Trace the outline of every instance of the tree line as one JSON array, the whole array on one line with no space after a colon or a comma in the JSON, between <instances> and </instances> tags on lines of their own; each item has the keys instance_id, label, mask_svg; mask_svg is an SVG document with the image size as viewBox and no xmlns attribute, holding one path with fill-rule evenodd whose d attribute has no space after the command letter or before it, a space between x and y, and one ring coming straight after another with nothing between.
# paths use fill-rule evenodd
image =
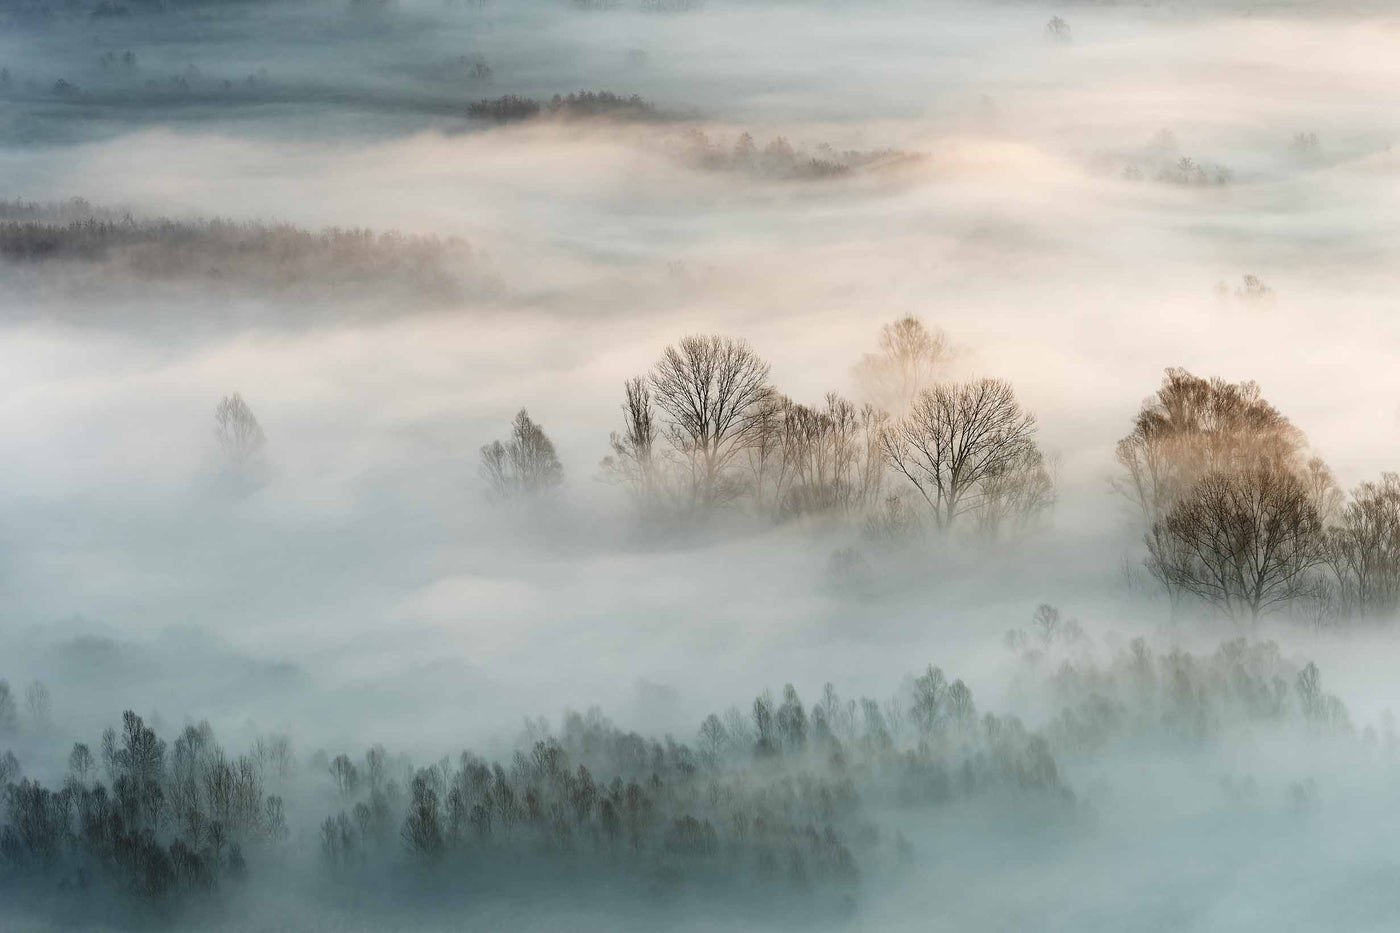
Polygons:
<instances>
[{"instance_id":1,"label":"tree line","mask_svg":"<svg viewBox=\"0 0 1400 933\"><path fill-rule=\"evenodd\" d=\"M816 180L842 177L860 169L878 169L915 164L928 158L924 154L890 149L864 151L850 150L838 151L827 143L819 143L812 152L794 146L785 137L779 136L761 146L748 131L741 132L731 147L724 137L712 140L703 130L692 128L683 134L675 147L677 156L686 163L708 171L738 172L763 178Z\"/></svg>"},{"instance_id":2,"label":"tree line","mask_svg":"<svg viewBox=\"0 0 1400 933\"><path fill-rule=\"evenodd\" d=\"M500 122L510 122L540 118L573 119L602 118L645 121L664 119L665 115L654 105L637 94L621 95L606 90L572 92L566 95L557 94L547 101L510 94L495 98L477 100L467 105L466 116Z\"/></svg>"},{"instance_id":3,"label":"tree line","mask_svg":"<svg viewBox=\"0 0 1400 933\"><path fill-rule=\"evenodd\" d=\"M74 744L61 786L53 789L14 770L5 775L0 833L0 890L13 893L77 889L151 917L179 918L183 907L215 896L234 896L249 879L282 864L295 827L279 790L308 780L298 799L334 799L336 808L319 826L302 824L296 835L314 837L320 867L330 881L351 881L395 864L456 885L537 868L555 875L646 880L657 891L722 888L737 895L772 888L805 891L823 904L842 904L857 892L862 874L909 857L909 841L883 827L878 815L885 807L923 808L983 795L1012 795L1043 803L1048 814L1073 813L1073 798L1046 742L1014 717L979 715L967 686L931 665L888 702L842 698L829 683L816 704L804 704L793 685L705 719L692 742L650 738L617 727L597 710L566 713L556 734L541 720L531 724L512 759L494 762L469 751L422 768L375 745L359 757L320 751L299 763L285 735L259 739L248 753L233 758L218 744L208 723L189 725L169 744L131 710L94 745Z\"/></svg>"},{"instance_id":4,"label":"tree line","mask_svg":"<svg viewBox=\"0 0 1400 933\"><path fill-rule=\"evenodd\" d=\"M689 742L621 729L598 711L566 712L555 731L543 720L529 721L513 755L494 761L469 750L420 767L376 744L360 754L319 752L299 760L286 736L267 735L238 757L224 752L207 723L186 726L170 745L130 710L93 745L74 744L61 785L53 788L23 776L17 764L4 775L0 843L0 889L13 896L72 889L147 917L177 920L183 908L216 897L235 897L262 873L285 871L291 856L312 860L333 893L382 879L413 879L414 891L489 890L523 879L548 878L562 887L643 881L654 894L705 890L761 905L776 892L799 892L819 911L852 904L870 875L882 875L918 856L918 848L897 830L903 816L979 799L998 809L1015 802L1025 818L1074 822L1085 810L1063 775L1067 762L1091 762L1143 741L1174 755L1232 743L1264 729L1400 752L1391 714L1358 732L1341 700L1325 691L1317 665L1283 658L1276 643L1233 639L1207 654L1155 650L1138 638L1102 657L1078 623L1043 605L1027 627L1009 631L1006 641L1018 659L1013 687L1045 725L1034 731L1015 716L979 710L970 687L931 664L905 680L889 700L844 697L829 683L807 704L792 684L703 719ZM1280 773L1293 795L1308 800L1317 793L1304 774ZM1252 776L1224 788L1228 795L1261 793ZM299 821L283 802L287 792L312 810ZM318 825L317 804L331 809Z\"/></svg>"},{"instance_id":5,"label":"tree line","mask_svg":"<svg viewBox=\"0 0 1400 933\"><path fill-rule=\"evenodd\" d=\"M878 351L863 358L855 372L867 401L859 405L833 392L816 405L802 404L779 392L770 379L770 367L745 340L721 335L692 335L665 349L651 370L625 382L621 429L610 436L611 453L600 462L600 478L622 489L640 517L655 522L685 524L724 512L740 511L781 521L803 518L842 521L859 525L872 538L899 537L921 528L945 532L966 527L991 535L1028 527L1046 515L1056 499L1051 464L1037 443L1037 423L1004 380L984 378L952 382L941 378L952 351L946 336L909 317L883 327ZM536 499L554 493L563 482L563 468L543 429L522 409L513 423L511 440L483 446L481 473L493 498L503 502Z\"/></svg>"},{"instance_id":6,"label":"tree line","mask_svg":"<svg viewBox=\"0 0 1400 933\"><path fill-rule=\"evenodd\" d=\"M793 685L756 697L746 714L737 708L704 719L693 745L621 731L597 711L566 714L557 736L540 725L510 763L491 763L470 752L412 772L405 789L385 778L385 751L371 748L359 770L343 755L335 766L340 793L359 802L324 821L321 834L323 860L334 871L353 871L391 855L424 868L446 865L485 867L526 858L561 870L586 866L594 872L640 873L670 883L777 884L844 892L858 884L862 865L879 865L909 844L882 832L870 814L885 807L918 808L983 794L1010 793L1043 799L1054 810L1074 801L1045 742L1012 717L978 716L968 687L931 666L891 702L843 699L829 683L816 704L804 705Z\"/></svg>"},{"instance_id":7,"label":"tree line","mask_svg":"<svg viewBox=\"0 0 1400 933\"><path fill-rule=\"evenodd\" d=\"M218 218L199 220L143 218L97 208L80 199L55 205L0 201L0 260L38 269L69 264L104 264L114 272L141 282L203 280L223 286L233 283L280 291L303 288L312 283L347 291L371 285L396 289L442 304L498 291L500 283L464 240L350 228L303 229L293 225L234 221Z\"/></svg>"},{"instance_id":8,"label":"tree line","mask_svg":"<svg viewBox=\"0 0 1400 933\"><path fill-rule=\"evenodd\" d=\"M95 752L88 744L75 743L68 760L68 774L57 790L12 774L5 787L6 820L0 834L0 881L9 892L75 890L158 913L174 909L186 898L240 882L247 874L247 851L281 843L289 835L282 797L264 792L266 775L289 761L289 746L284 739L261 743L253 754L230 758L216 741L207 723L187 727L170 748L135 712L125 712L119 729L106 729Z\"/></svg>"},{"instance_id":9,"label":"tree line","mask_svg":"<svg viewBox=\"0 0 1400 933\"><path fill-rule=\"evenodd\" d=\"M858 527L873 545L918 535L971 532L997 540L1024 533L1046 520L1056 500L1055 461L1039 446L1037 421L1004 379L948 379L952 347L946 335L909 316L882 328L878 351L865 356L855 369L861 405L830 392L815 406L796 402L772 385L769 366L745 340L722 335L691 335L666 348L650 370L625 382L621 429L612 433L598 476L624 490L638 517L679 526L728 511L775 521L818 519ZM1248 624L1279 611L1327 623L1356 618L1390 619L1400 612L1400 474L1387 473L1344 494L1326 463L1308 447L1305 435L1264 398L1257 383L1208 379L1174 367L1134 418L1131 432L1117 443L1115 489L1130 502L1144 528L1145 567L1176 610L1190 604ZM564 471L545 431L522 408L513 423L511 439L483 447L481 473L493 498L503 502L540 499L558 491Z\"/></svg>"},{"instance_id":10,"label":"tree line","mask_svg":"<svg viewBox=\"0 0 1400 933\"><path fill-rule=\"evenodd\" d=\"M1044 604L1035 611L1030 626L1007 631L1004 642L1018 661L1012 691L1028 693L1031 702L1048 707L1051 714L1044 733L1058 757L1091 757L1123 743L1149 739L1165 747L1200 747L1229 741L1242 730L1265 728L1300 728L1318 735L1351 737L1357 733L1351 715L1339 696L1324 691L1318 666L1311 661L1295 662L1283 656L1276 642L1236 638L1222 642L1213 652L1199 656L1179 647L1159 652L1140 636L1113 651L1105 663L1097 658L1081 625L1074 618L1064 619L1057 608ZM1392 713L1384 712L1379 727L1367 724L1360 734L1369 747L1384 743L1391 755L1399 750Z\"/></svg>"}]
</instances>

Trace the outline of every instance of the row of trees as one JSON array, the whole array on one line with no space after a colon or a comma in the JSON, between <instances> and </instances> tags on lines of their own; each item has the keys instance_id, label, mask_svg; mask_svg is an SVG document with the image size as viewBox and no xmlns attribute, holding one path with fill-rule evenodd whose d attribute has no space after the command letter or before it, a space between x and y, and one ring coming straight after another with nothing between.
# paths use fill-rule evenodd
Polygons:
<instances>
[{"instance_id":1,"label":"row of trees","mask_svg":"<svg viewBox=\"0 0 1400 933\"><path fill-rule=\"evenodd\" d=\"M608 91L595 92L582 91L562 96L557 94L548 101L508 94L498 98L478 100L467 105L468 117L504 122L527 120L542 117L562 119L606 118L616 120L655 120L663 118L663 114L652 104L636 94L624 96Z\"/></svg>"},{"instance_id":2,"label":"row of trees","mask_svg":"<svg viewBox=\"0 0 1400 933\"><path fill-rule=\"evenodd\" d=\"M1325 461L1310 452L1304 434L1263 397L1257 384L1200 378L1180 369L1170 369L1157 393L1145 402L1130 433L1118 443L1119 490L1135 504L1146 526L1147 567L1177 605L1185 598L1197 599L1229 616L1252 621L1279 609L1306 605L1321 618L1344 616L1394 617L1400 610L1400 477L1390 472L1343 495Z\"/></svg>"},{"instance_id":3,"label":"row of trees","mask_svg":"<svg viewBox=\"0 0 1400 933\"><path fill-rule=\"evenodd\" d=\"M290 813L266 787L310 775L319 784L297 788L299 800L334 799L332 816L295 834L313 844L328 875L350 881L403 877L490 889L525 878L646 881L650 890L719 890L731 896L778 886L797 888L825 907L851 896L863 878L911 856L912 848L886 821L960 800L989 797L1052 820L1077 813L1061 764L1101 756L1130 743L1188 750L1268 729L1349 741L1357 734L1343 703L1324 691L1316 664L1288 661L1272 642L1227 641L1212 653L1158 652L1137 638L1102 661L1082 628L1042 605L1029 626L1007 638L1021 659L1013 688L1047 725L1035 733L1014 717L980 712L967 685L930 664L886 701L844 698L828 683L816 703L805 703L793 685L705 718L691 743L651 738L618 728L597 711L566 713L557 731L532 721L512 758L494 762L468 751L420 768L376 745L359 757L318 752L300 773L285 737L260 739L249 753L232 759L218 746L207 724L186 727L170 746L131 711L93 747L74 745L60 789L21 778L15 766L0 776L0 890L7 895L77 886L143 906L174 907L187 897L230 891L264 864L286 871ZM1400 750L1391 717L1360 733L1364 746Z\"/></svg>"},{"instance_id":4,"label":"row of trees","mask_svg":"<svg viewBox=\"0 0 1400 933\"><path fill-rule=\"evenodd\" d=\"M566 714L556 735L540 719L511 760L493 763L470 752L419 769L375 745L358 760L319 753L310 759L324 795L334 795L341 809L319 827L321 863L335 875L379 870L406 857L413 868L452 862L454 883L494 878L504 864L516 878L525 866L645 879L664 888L721 886L735 893L776 883L844 899L867 870L906 853L907 843L884 833L868 808L934 806L971 795L1012 794L1059 810L1072 798L1046 743L1011 717L978 716L969 689L931 665L888 702L844 699L828 684L819 702L807 706L789 684L777 699L765 691L749 708L706 717L693 744L652 739L617 728L597 711ZM232 759L218 745L207 723L186 727L169 747L141 717L130 712L94 746L74 745L63 785L53 790L10 770L0 782L5 804L0 823L0 891L12 893L78 886L137 905L174 909L191 895L207 896L250 874L291 836L282 798L264 789L296 776L295 761L285 738L261 739L250 753Z\"/></svg>"},{"instance_id":5,"label":"row of trees","mask_svg":"<svg viewBox=\"0 0 1400 933\"><path fill-rule=\"evenodd\" d=\"M988 533L1024 525L1044 514L1055 500L1050 465L1036 442L1037 420L1020 405L1011 386L1002 380L939 381L952 350L946 336L907 317L882 329L879 351L863 358L855 373L868 401L860 406L832 392L812 407L794 401L772 386L769 365L743 340L720 335L691 335L666 348L651 370L624 383L623 428L610 437L611 454L601 461L601 478L624 489L647 519L692 518L736 507L778 519L820 515L864 523L869 530L890 529L890 512L908 513L905 503L915 503L926 525L944 532L972 522ZM513 424L511 441L483 447L481 472L497 499L522 499L549 493L562 482L562 470L552 443L522 409Z\"/></svg>"},{"instance_id":6,"label":"row of trees","mask_svg":"<svg viewBox=\"0 0 1400 933\"><path fill-rule=\"evenodd\" d=\"M540 724L511 762L492 763L469 752L413 772L405 794L381 781L344 782L341 777L356 766L343 754L332 767L343 795L358 802L325 820L321 827L322 859L336 872L357 871L404 851L418 868L452 863L451 878L479 877L501 863L550 865L551 877L568 877L577 866L598 873L640 874L661 885L722 885L731 892L774 882L838 894L852 889L865 869L898 855L908 843L885 836L866 810L870 806L922 807L985 793L1009 793L1059 806L1072 799L1046 743L1011 717L977 716L970 689L931 666L888 703L844 699L828 684L818 702L808 707L789 684L778 698L763 693L745 713L736 708L704 719L693 745L621 731L596 711L566 714L558 735ZM356 773L383 772L384 751L372 748Z\"/></svg>"},{"instance_id":7,"label":"row of trees","mask_svg":"<svg viewBox=\"0 0 1400 933\"><path fill-rule=\"evenodd\" d=\"M1010 385L1000 380L936 381L952 352L945 336L909 317L883 328L879 353L866 355L855 371L868 402L860 407L832 392L817 407L796 403L771 387L768 365L742 339L693 335L668 348L650 372L624 384L623 430L612 434L601 477L625 489L641 516L652 521L690 519L735 507L781 520L813 515L860 524L871 537L894 538L921 526L944 532L969 524L990 535L1024 530L1047 512L1055 497L1051 466L1036 442L1036 418L1021 407ZM1145 527L1146 567L1177 608L1193 600L1232 618L1253 622L1274 611L1303 609L1317 621L1353 617L1391 618L1400 613L1400 474L1386 473L1344 495L1325 462L1309 450L1305 435L1263 397L1258 384L1200 377L1171 368L1117 447L1117 490L1132 503ZM512 422L511 436L481 449L481 473L498 502L527 500L555 492L565 477L555 446L523 408ZM234 393L216 409L216 437L231 475L247 479L261 467L266 438L244 399Z\"/></svg>"},{"instance_id":8,"label":"row of trees","mask_svg":"<svg viewBox=\"0 0 1400 933\"><path fill-rule=\"evenodd\" d=\"M410 296L417 302L440 306L500 292L500 280L468 243L456 237L445 238L354 228L305 229L290 224L234 221L220 218L198 219L143 218L100 208L80 199L50 204L0 200L0 260L24 264L42 274L51 270L55 282L75 264L100 265L116 284L178 283L197 282L207 290L252 289L303 298L325 295L335 299L335 311L343 317L346 301L362 300L367 292L395 297Z\"/></svg>"},{"instance_id":9,"label":"row of trees","mask_svg":"<svg viewBox=\"0 0 1400 933\"><path fill-rule=\"evenodd\" d=\"M854 372L867 402L859 406L832 392L815 407L795 402L772 387L769 365L743 340L717 335L687 337L666 349L650 371L625 382L622 431L613 432L600 475L625 490L642 516L655 521L689 519L733 508L779 520L816 516L858 524L872 537L889 539L922 527L945 533L968 526L990 536L1023 531L1044 517L1055 501L1054 466L1037 444L1037 423L1005 381L985 378L959 382L942 379L953 352L945 335L907 317L883 328L878 352L865 356ZM1204 378L1171 368L1117 447L1117 490L1132 502L1145 527L1148 570L1178 608L1191 599L1231 617L1252 622L1274 611L1304 609L1317 620L1361 616L1391 618L1400 612L1400 475L1388 473L1343 495L1325 462L1309 450L1304 434L1264 398L1257 383ZM510 441L482 448L482 472L498 499L529 499L558 488L564 472L544 431L521 410Z\"/></svg>"}]
</instances>

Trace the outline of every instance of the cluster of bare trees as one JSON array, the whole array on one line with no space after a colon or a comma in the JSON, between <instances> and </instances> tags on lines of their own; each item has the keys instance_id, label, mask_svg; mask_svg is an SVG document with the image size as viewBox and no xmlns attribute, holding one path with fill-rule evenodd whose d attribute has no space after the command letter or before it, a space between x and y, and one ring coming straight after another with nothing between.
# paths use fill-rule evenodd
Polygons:
<instances>
[{"instance_id":1,"label":"cluster of bare trees","mask_svg":"<svg viewBox=\"0 0 1400 933\"><path fill-rule=\"evenodd\" d=\"M610 436L611 453L600 462L600 478L625 490L641 518L658 522L691 521L723 511L741 510L776 522L811 516L851 523L880 538L897 537L924 525L943 532L967 524L989 533L1024 527L1046 513L1054 500L1054 484L1047 461L1036 442L1036 419L1020 406L1009 383L995 379L949 382L944 369L954 353L946 335L909 316L883 327L877 352L863 356L853 373L865 401L860 405L832 392L816 405L802 404L779 392L770 381L770 367L745 340L722 335L691 335L666 348L650 370L625 382L622 428ZM522 409L514 423L512 440L482 447L480 472L497 500L532 499L558 488L563 474L552 442Z\"/></svg>"},{"instance_id":2,"label":"cluster of bare trees","mask_svg":"<svg viewBox=\"0 0 1400 933\"><path fill-rule=\"evenodd\" d=\"M682 464L685 473L680 492L691 508L710 508L736 500L744 490L735 468L744 452L761 438L772 393L768 380L770 368L744 340L715 336L689 336L665 350L648 377L653 396L662 416L663 437Z\"/></svg>"},{"instance_id":3,"label":"cluster of bare trees","mask_svg":"<svg viewBox=\"0 0 1400 933\"><path fill-rule=\"evenodd\" d=\"M745 501L756 512L782 518L827 511L854 515L878 500L883 480L878 440L888 416L869 405L860 408L831 392L820 406L805 406L777 393L768 382L768 368L744 341L716 336L686 338L667 351L650 375L629 380L625 387L624 429L611 437L612 454L601 463L603 477L626 488L647 515L671 511L694 514Z\"/></svg>"},{"instance_id":4,"label":"cluster of bare trees","mask_svg":"<svg viewBox=\"0 0 1400 933\"><path fill-rule=\"evenodd\" d=\"M1053 501L1053 482L1035 438L1036 419L1020 407L1009 384L999 380L945 381L943 370L952 353L947 337L909 316L883 328L878 352L864 357L854 371L866 403L859 405L830 392L819 405L805 406L778 392L769 381L770 368L745 341L723 336L690 336L667 348L650 372L625 383L624 428L611 437L612 454L602 461L603 477L626 488L646 515L670 512L688 515L741 504L753 512L779 519L818 515L855 519L872 528L891 528L891 514L911 515L904 500L923 504L929 526L946 532L972 514L982 529L991 532L1041 516Z\"/></svg>"},{"instance_id":5,"label":"cluster of bare trees","mask_svg":"<svg viewBox=\"0 0 1400 933\"><path fill-rule=\"evenodd\" d=\"M676 148L676 154L684 163L706 171L740 173L761 179L806 181L843 178L859 170L881 170L918 162L927 156L915 152L887 149L861 151L851 150L838 151L828 143L819 143L810 150L792 144L785 137L779 136L761 146L749 132L742 132L732 144L723 136L713 139L700 129L692 128L682 134Z\"/></svg>"},{"instance_id":6,"label":"cluster of bare trees","mask_svg":"<svg viewBox=\"0 0 1400 933\"><path fill-rule=\"evenodd\" d=\"M1169 369L1158 392L1142 406L1132 432L1116 446L1122 471L1118 488L1138 507L1147 525L1148 569L1174 598L1195 597L1229 616L1250 621L1285 607L1308 606L1321 617L1394 615L1400 596L1400 481L1392 474L1360 486L1347 501L1323 460L1309 454L1304 434L1262 397L1258 384L1200 378L1180 369Z\"/></svg>"},{"instance_id":7,"label":"cluster of bare trees","mask_svg":"<svg viewBox=\"0 0 1400 933\"><path fill-rule=\"evenodd\" d=\"M1333 575L1332 593L1338 609L1344 613L1393 620L1400 612L1400 474L1388 472L1377 482L1364 482L1353 490L1348 501L1335 513L1327 533L1327 564Z\"/></svg>"}]
</instances>

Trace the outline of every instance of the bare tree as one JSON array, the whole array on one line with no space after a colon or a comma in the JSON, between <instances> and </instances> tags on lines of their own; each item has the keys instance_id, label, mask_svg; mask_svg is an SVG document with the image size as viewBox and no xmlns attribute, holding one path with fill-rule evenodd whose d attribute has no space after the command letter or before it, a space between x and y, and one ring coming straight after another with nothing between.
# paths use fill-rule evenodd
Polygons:
<instances>
[{"instance_id":1,"label":"bare tree","mask_svg":"<svg viewBox=\"0 0 1400 933\"><path fill-rule=\"evenodd\" d=\"M947 681L942 669L929 664L925 672L913 680L913 697L909 712L916 725L921 736L926 739L937 731L946 715L945 704L947 692Z\"/></svg>"},{"instance_id":2,"label":"bare tree","mask_svg":"<svg viewBox=\"0 0 1400 933\"><path fill-rule=\"evenodd\" d=\"M753 506L756 512L776 514L785 498L792 478L791 431L794 410L799 406L789 398L771 389L755 403L748 441L745 447L745 463L748 469Z\"/></svg>"},{"instance_id":3,"label":"bare tree","mask_svg":"<svg viewBox=\"0 0 1400 933\"><path fill-rule=\"evenodd\" d=\"M26 702L32 726L37 730L42 731L47 729L51 723L52 715L52 700L50 692L46 685L39 681L34 681L26 690Z\"/></svg>"},{"instance_id":4,"label":"bare tree","mask_svg":"<svg viewBox=\"0 0 1400 933\"><path fill-rule=\"evenodd\" d=\"M976 709L971 691L962 680L958 679L948 688L947 697L947 703L950 717L959 728L965 728L976 723Z\"/></svg>"},{"instance_id":5,"label":"bare tree","mask_svg":"<svg viewBox=\"0 0 1400 933\"><path fill-rule=\"evenodd\" d=\"M1154 527L1147 539L1149 569L1161 582L1191 594L1231 616L1253 622L1285 602L1315 590L1318 582L1313 572L1325 559L1323 528L1305 483L1291 471L1264 466L1243 470L1213 472L1196 483Z\"/></svg>"},{"instance_id":6,"label":"bare tree","mask_svg":"<svg viewBox=\"0 0 1400 933\"><path fill-rule=\"evenodd\" d=\"M791 516L831 511L838 506L842 481L834 455L838 425L829 412L801 405L790 406L784 421L784 457L792 479L779 503L780 514Z\"/></svg>"},{"instance_id":7,"label":"bare tree","mask_svg":"<svg viewBox=\"0 0 1400 933\"><path fill-rule=\"evenodd\" d=\"M1072 32L1068 23L1059 16L1054 16L1047 22L1044 32L1047 41L1062 43L1071 42Z\"/></svg>"},{"instance_id":8,"label":"bare tree","mask_svg":"<svg viewBox=\"0 0 1400 933\"><path fill-rule=\"evenodd\" d=\"M1391 619L1400 613L1400 474L1384 473L1379 482L1366 482L1357 487L1346 506L1340 509L1337 523L1328 532L1327 559L1336 579L1343 608L1350 612Z\"/></svg>"},{"instance_id":9,"label":"bare tree","mask_svg":"<svg viewBox=\"0 0 1400 933\"><path fill-rule=\"evenodd\" d=\"M896 415L902 415L923 390L931 386L954 352L946 333L940 329L928 330L917 317L907 316L881 328L878 352L864 355L854 370L854 376L863 396L872 403Z\"/></svg>"},{"instance_id":10,"label":"bare tree","mask_svg":"<svg viewBox=\"0 0 1400 933\"><path fill-rule=\"evenodd\" d=\"M693 335L667 348L650 373L649 382L656 404L665 418L665 437L689 469L689 497L692 507L707 508L733 501L742 491L743 485L732 469L754 436L761 401L769 395L769 367L744 340L715 335Z\"/></svg>"},{"instance_id":11,"label":"bare tree","mask_svg":"<svg viewBox=\"0 0 1400 933\"><path fill-rule=\"evenodd\" d=\"M530 419L526 410L521 408L512 423L512 434L508 443L497 441L482 447L480 473L488 485L493 498L499 501L528 499L554 491L563 482L563 471L553 444L540 427Z\"/></svg>"},{"instance_id":12,"label":"bare tree","mask_svg":"<svg viewBox=\"0 0 1400 933\"><path fill-rule=\"evenodd\" d=\"M938 529L951 529L962 515L988 507L994 497L1003 496L1002 506L1008 503L1001 485L1011 473L1029 468L1040 455L1035 443L1036 419L1020 407L1008 382L984 378L971 382L940 385L922 392L906 415L882 436L882 450L889 466L911 483L925 501ZM1037 509L1041 498L1034 498Z\"/></svg>"},{"instance_id":13,"label":"bare tree","mask_svg":"<svg viewBox=\"0 0 1400 933\"><path fill-rule=\"evenodd\" d=\"M1034 631L1039 635L1042 646L1048 648L1055 639L1061 625L1061 614L1058 608L1048 603L1039 605L1033 614L1031 624Z\"/></svg>"},{"instance_id":14,"label":"bare tree","mask_svg":"<svg viewBox=\"0 0 1400 933\"><path fill-rule=\"evenodd\" d=\"M663 495L666 479L663 452L657 448L658 430L650 387L646 379L639 376L625 382L625 399L621 407L624 415L624 430L610 434L611 453L601 461L600 468L603 480L623 486L633 495L645 514L654 511Z\"/></svg>"},{"instance_id":15,"label":"bare tree","mask_svg":"<svg viewBox=\"0 0 1400 933\"><path fill-rule=\"evenodd\" d=\"M775 500L780 516L823 513L858 516L877 504L881 497L885 466L880 443L889 416L870 404L860 408L835 393L828 393L821 408L787 403L777 426L780 438L781 474L786 481Z\"/></svg>"},{"instance_id":16,"label":"bare tree","mask_svg":"<svg viewBox=\"0 0 1400 933\"><path fill-rule=\"evenodd\" d=\"M868 512L886 502L888 498L885 494L885 477L887 465L883 454L883 440L888 428L890 417L887 412L867 403L860 408L856 440L852 449L853 463L853 475L858 493L857 498L862 510Z\"/></svg>"},{"instance_id":17,"label":"bare tree","mask_svg":"<svg viewBox=\"0 0 1400 933\"><path fill-rule=\"evenodd\" d=\"M984 486L984 492L973 513L979 529L986 536L994 538L1006 532L1021 532L1031 527L1051 511L1056 501L1055 461L1045 457L1038 449L1028 448L1019 462L989 479Z\"/></svg>"},{"instance_id":18,"label":"bare tree","mask_svg":"<svg viewBox=\"0 0 1400 933\"><path fill-rule=\"evenodd\" d=\"M0 679L0 733L15 732L18 727L18 719L16 703L9 684L7 680Z\"/></svg>"},{"instance_id":19,"label":"bare tree","mask_svg":"<svg viewBox=\"0 0 1400 933\"><path fill-rule=\"evenodd\" d=\"M258 467L265 451L266 439L263 430L246 402L238 392L224 398L217 407L215 414L216 438L228 468L236 472L245 472Z\"/></svg>"},{"instance_id":20,"label":"bare tree","mask_svg":"<svg viewBox=\"0 0 1400 933\"><path fill-rule=\"evenodd\" d=\"M358 770L345 753L337 756L330 762L329 769L338 791L344 796L352 796L358 789L360 782L360 776Z\"/></svg>"},{"instance_id":21,"label":"bare tree","mask_svg":"<svg viewBox=\"0 0 1400 933\"><path fill-rule=\"evenodd\" d=\"M729 742L729 737L722 722L718 716L712 713L701 723L698 742L703 762L712 767L717 766Z\"/></svg>"},{"instance_id":22,"label":"bare tree","mask_svg":"<svg viewBox=\"0 0 1400 933\"><path fill-rule=\"evenodd\" d=\"M439 811L439 796L427 769L416 774L411 784L411 800L408 813L401 834L404 844L414 855L424 858L437 858L444 848Z\"/></svg>"},{"instance_id":23,"label":"bare tree","mask_svg":"<svg viewBox=\"0 0 1400 933\"><path fill-rule=\"evenodd\" d=\"M1301 474L1310 498L1318 513L1319 519L1324 525L1331 525L1337 517L1345 501L1345 496L1337 484L1332 470L1320 457L1314 456L1307 461Z\"/></svg>"},{"instance_id":24,"label":"bare tree","mask_svg":"<svg viewBox=\"0 0 1400 933\"><path fill-rule=\"evenodd\" d=\"M74 779L81 785L86 785L95 770L95 762L89 747L83 743L75 743L69 757L69 770Z\"/></svg>"},{"instance_id":25,"label":"bare tree","mask_svg":"<svg viewBox=\"0 0 1400 933\"><path fill-rule=\"evenodd\" d=\"M771 391L756 406L752 432L744 452L755 509L780 519L822 513L850 516L862 514L880 502L885 466L879 442L889 416L870 404L859 408L835 393L828 393L821 406L808 407Z\"/></svg>"}]
</instances>

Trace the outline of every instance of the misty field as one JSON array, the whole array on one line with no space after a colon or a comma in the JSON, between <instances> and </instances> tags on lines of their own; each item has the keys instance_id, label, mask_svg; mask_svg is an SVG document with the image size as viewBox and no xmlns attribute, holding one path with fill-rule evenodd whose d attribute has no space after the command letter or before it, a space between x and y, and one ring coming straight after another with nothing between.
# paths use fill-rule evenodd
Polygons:
<instances>
[{"instance_id":1,"label":"misty field","mask_svg":"<svg viewBox=\"0 0 1400 933\"><path fill-rule=\"evenodd\" d=\"M1380 0L1041 1L1027 0L0 0L0 930L415 931L510 930L1385 931L1400 926L1400 413L1400 15Z\"/></svg>"}]
</instances>

